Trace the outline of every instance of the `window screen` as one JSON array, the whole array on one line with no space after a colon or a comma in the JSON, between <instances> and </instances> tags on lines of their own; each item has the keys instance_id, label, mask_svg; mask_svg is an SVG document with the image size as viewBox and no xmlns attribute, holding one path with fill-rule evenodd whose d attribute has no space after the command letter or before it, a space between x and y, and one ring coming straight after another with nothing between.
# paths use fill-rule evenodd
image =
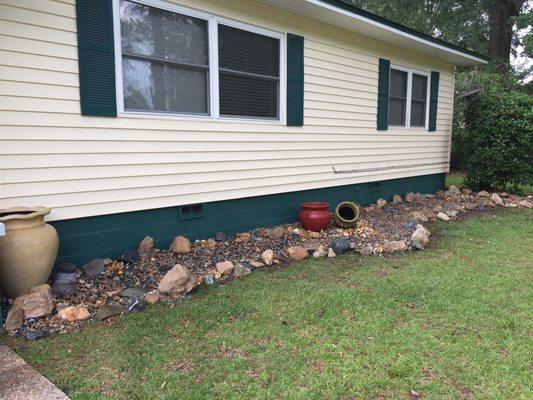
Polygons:
<instances>
[{"instance_id":1,"label":"window screen","mask_svg":"<svg viewBox=\"0 0 533 400\"><path fill-rule=\"evenodd\" d=\"M389 106L389 125L396 125L405 126L406 122L407 87L408 76L407 72L391 69L390 76Z\"/></svg>"},{"instance_id":2,"label":"window screen","mask_svg":"<svg viewBox=\"0 0 533 400\"><path fill-rule=\"evenodd\" d=\"M422 127L426 125L426 112L428 80L426 76L416 74L412 74L412 86L411 109L411 113L410 126Z\"/></svg>"},{"instance_id":3,"label":"window screen","mask_svg":"<svg viewBox=\"0 0 533 400\"><path fill-rule=\"evenodd\" d=\"M208 30L207 21L125 0L120 0L120 10L124 104L125 110L134 110L204 114L209 113L208 100L209 85Z\"/></svg>"},{"instance_id":4,"label":"window screen","mask_svg":"<svg viewBox=\"0 0 533 400\"><path fill-rule=\"evenodd\" d=\"M280 49L280 43L278 39L239 29L219 24L218 32L219 44L219 80L220 116L236 116L279 119Z\"/></svg>"}]
</instances>

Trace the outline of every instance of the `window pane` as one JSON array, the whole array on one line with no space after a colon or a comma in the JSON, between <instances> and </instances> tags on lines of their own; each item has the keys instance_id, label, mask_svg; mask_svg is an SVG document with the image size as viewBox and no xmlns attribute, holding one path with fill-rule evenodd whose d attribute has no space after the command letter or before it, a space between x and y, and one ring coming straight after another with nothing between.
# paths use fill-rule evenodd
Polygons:
<instances>
[{"instance_id":1,"label":"window pane","mask_svg":"<svg viewBox=\"0 0 533 400\"><path fill-rule=\"evenodd\" d=\"M270 118L278 118L278 94L279 86L278 81L267 80L222 73L220 75L220 114L226 116L240 116Z\"/></svg>"},{"instance_id":2,"label":"window pane","mask_svg":"<svg viewBox=\"0 0 533 400\"><path fill-rule=\"evenodd\" d=\"M404 126L405 124L406 104L406 100L396 99L391 98L389 102L389 125L395 125Z\"/></svg>"},{"instance_id":3,"label":"window pane","mask_svg":"<svg viewBox=\"0 0 533 400\"><path fill-rule=\"evenodd\" d=\"M427 77L421 75L413 74L412 81L412 99L426 101L427 95Z\"/></svg>"},{"instance_id":4,"label":"window pane","mask_svg":"<svg viewBox=\"0 0 533 400\"><path fill-rule=\"evenodd\" d=\"M426 103L427 102L413 101L412 100L411 111L411 116L410 125L412 126L416 126L421 127L425 126Z\"/></svg>"},{"instance_id":5,"label":"window pane","mask_svg":"<svg viewBox=\"0 0 533 400\"><path fill-rule=\"evenodd\" d=\"M126 53L131 53L199 65L208 65L208 34L207 21L136 3L125 0L121 0L120 7L122 51Z\"/></svg>"},{"instance_id":6,"label":"window pane","mask_svg":"<svg viewBox=\"0 0 533 400\"><path fill-rule=\"evenodd\" d=\"M142 110L208 114L207 97L208 88L207 81L207 71L174 67L172 66L123 58L123 81L124 103L126 110Z\"/></svg>"},{"instance_id":7,"label":"window pane","mask_svg":"<svg viewBox=\"0 0 533 400\"><path fill-rule=\"evenodd\" d=\"M220 68L228 69L261 75L279 77L279 58L280 44L278 39L223 25L219 25L218 33L219 41L219 64Z\"/></svg>"},{"instance_id":8,"label":"window pane","mask_svg":"<svg viewBox=\"0 0 533 400\"><path fill-rule=\"evenodd\" d=\"M390 97L394 97L407 98L407 77L408 76L407 72L391 69L390 84Z\"/></svg>"}]
</instances>

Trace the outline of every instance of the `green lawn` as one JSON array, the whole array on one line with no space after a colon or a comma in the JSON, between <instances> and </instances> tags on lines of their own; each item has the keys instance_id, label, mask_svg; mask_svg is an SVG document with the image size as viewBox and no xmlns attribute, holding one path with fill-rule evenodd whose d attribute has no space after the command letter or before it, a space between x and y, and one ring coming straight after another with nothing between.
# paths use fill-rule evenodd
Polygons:
<instances>
[{"instance_id":1,"label":"green lawn","mask_svg":"<svg viewBox=\"0 0 533 400\"><path fill-rule=\"evenodd\" d=\"M533 304L532 266L533 242L533 212L514 210L456 222L441 223L431 228L441 237L428 250L387 259L352 255L329 259L307 261L279 271L263 270L241 280L200 290L191 301L171 306L159 303L143 313L118 319L110 326L89 326L84 332L58 336L35 342L20 340L10 342L23 357L60 387L68 390L72 399L206 399L210 398L245 399L531 399L533 395L532 370Z\"/></svg>"}]
</instances>

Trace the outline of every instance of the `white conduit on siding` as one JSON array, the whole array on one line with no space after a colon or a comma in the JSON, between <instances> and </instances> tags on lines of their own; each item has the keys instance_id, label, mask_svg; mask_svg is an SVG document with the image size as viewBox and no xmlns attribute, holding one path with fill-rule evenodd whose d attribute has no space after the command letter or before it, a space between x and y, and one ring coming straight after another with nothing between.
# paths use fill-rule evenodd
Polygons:
<instances>
[{"instance_id":1,"label":"white conduit on siding","mask_svg":"<svg viewBox=\"0 0 533 400\"><path fill-rule=\"evenodd\" d=\"M334 166L332 167L334 174L353 174L365 172L383 171L387 170L402 169L419 167L428 166L448 166L449 162L442 162L438 163L425 163L405 165L399 166L381 167L361 169L347 170L336 170Z\"/></svg>"}]
</instances>

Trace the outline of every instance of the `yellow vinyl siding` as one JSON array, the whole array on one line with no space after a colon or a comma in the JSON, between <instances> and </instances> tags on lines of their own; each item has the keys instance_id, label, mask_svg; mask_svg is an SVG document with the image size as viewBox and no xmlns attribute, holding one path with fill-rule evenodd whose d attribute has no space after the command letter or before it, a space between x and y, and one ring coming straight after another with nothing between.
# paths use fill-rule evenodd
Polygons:
<instances>
[{"instance_id":1,"label":"yellow vinyl siding","mask_svg":"<svg viewBox=\"0 0 533 400\"><path fill-rule=\"evenodd\" d=\"M453 100L453 65L397 48L245 0L175 0L180 4L280 32L299 34L305 36L305 127L295 128L278 123L182 118L166 116L122 115L117 118L81 117L80 112L76 39L75 1L0 0L0 207L42 204L53 208L52 220L71 218L294 191L445 172L449 155ZM380 56L394 63L427 71L435 70L441 72L437 131L432 133L422 129L393 129L383 132L376 131L378 62ZM394 166L398 169L351 174L333 175L332 166L338 169L359 169ZM409 165L427 163L434 165L413 168Z\"/></svg>"}]
</instances>

